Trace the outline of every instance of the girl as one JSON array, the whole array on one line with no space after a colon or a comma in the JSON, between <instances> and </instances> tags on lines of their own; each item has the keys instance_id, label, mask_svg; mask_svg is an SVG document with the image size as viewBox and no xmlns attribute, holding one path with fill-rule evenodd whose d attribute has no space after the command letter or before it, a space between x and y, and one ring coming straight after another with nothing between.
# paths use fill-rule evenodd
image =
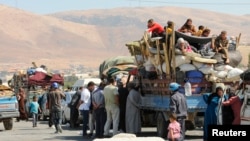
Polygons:
<instances>
[{"instance_id":1,"label":"girl","mask_svg":"<svg viewBox=\"0 0 250 141\"><path fill-rule=\"evenodd\" d=\"M170 123L168 127L168 136L167 136L169 141L178 141L180 137L181 128L179 123L177 122L177 118L175 114L171 114L169 118L170 119Z\"/></svg>"}]
</instances>

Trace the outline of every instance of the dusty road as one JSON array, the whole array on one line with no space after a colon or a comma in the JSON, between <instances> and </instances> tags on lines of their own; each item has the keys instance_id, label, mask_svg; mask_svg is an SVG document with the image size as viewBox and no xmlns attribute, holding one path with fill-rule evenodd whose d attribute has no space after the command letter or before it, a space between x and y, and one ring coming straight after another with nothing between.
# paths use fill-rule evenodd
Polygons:
<instances>
[{"instance_id":1,"label":"dusty road","mask_svg":"<svg viewBox=\"0 0 250 141\"><path fill-rule=\"evenodd\" d=\"M3 126L1 122L0 127L0 141L44 141L48 140L59 141L63 140L68 141L92 141L92 139L83 139L79 133L81 130L81 128L75 129L68 128L67 125L63 125L63 133L61 134L54 134L55 130L56 129L49 128L46 121L39 121L38 127L34 128L32 127L32 123L31 121L25 122L27 121L21 121L19 122L14 122L14 125L13 130L7 131L5 131ZM191 141L202 141L202 131L200 130L196 130L192 131L187 131L186 136L186 140ZM156 129L154 128L143 128L140 136L147 137L156 136Z\"/></svg>"}]
</instances>

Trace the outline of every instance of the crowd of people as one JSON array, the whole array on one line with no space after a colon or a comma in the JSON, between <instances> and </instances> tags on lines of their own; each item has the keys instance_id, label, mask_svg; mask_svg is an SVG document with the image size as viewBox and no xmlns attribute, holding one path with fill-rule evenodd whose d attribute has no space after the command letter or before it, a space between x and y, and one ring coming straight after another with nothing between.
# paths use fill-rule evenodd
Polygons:
<instances>
[{"instance_id":1,"label":"crowd of people","mask_svg":"<svg viewBox=\"0 0 250 141\"><path fill-rule=\"evenodd\" d=\"M200 56L201 58L202 54L199 52L210 51L220 53L221 53L224 60L227 65L230 61L228 55L229 40L228 40L226 31L221 31L221 33L213 39L209 45L207 44L200 44L194 43L196 44L190 44L182 38L181 37L177 40L176 44L176 48L180 49L183 54L186 55L188 54L192 56ZM151 34L150 35L151 38L157 37L161 37L161 41L165 42L166 34L172 34L173 24L172 20L167 22L167 27L164 27L152 19L149 19L147 25L148 29L146 31ZM197 30L195 26L193 24L192 19L188 18L186 21L177 31L181 32L187 35L198 37L210 37L211 29L208 28L203 25L199 25Z\"/></svg>"},{"instance_id":2,"label":"crowd of people","mask_svg":"<svg viewBox=\"0 0 250 141\"><path fill-rule=\"evenodd\" d=\"M83 127L82 130L82 136L85 138L101 138L110 137L119 133L130 133L137 134L141 132L141 119L140 110L141 96L139 92L139 88L136 84L131 82L126 85L126 77L122 77L119 82L112 78L110 78L107 83L101 82L99 86L95 86L94 82L89 82L86 87L81 87L73 96L69 105L71 110L70 123L72 128L77 127L78 111L80 111L83 117L82 122ZM208 134L208 125L241 125L240 112L243 96L241 91L243 87L243 83L239 85L235 85L234 89L229 89L226 91L220 86L216 88L215 93L203 94L203 98L207 105L204 117L204 140L207 140ZM185 138L185 122L188 110L186 98L179 90L182 86L174 82L169 84L170 96L170 111L169 120L170 122L167 128L168 132L167 139L171 141L183 141ZM53 83L48 93L48 104L51 114L51 119L55 128L55 133L62 133L61 123L62 121L61 101L65 96L59 88L58 83ZM38 112L40 110L36 95L30 105L30 110L33 120L33 127L37 127L37 120ZM20 105L20 118L27 120L27 115L23 111L21 102L23 102L22 97L24 97L24 92L21 88L17 95ZM111 125L113 130L112 134L109 133ZM89 129L89 134L86 133Z\"/></svg>"},{"instance_id":3,"label":"crowd of people","mask_svg":"<svg viewBox=\"0 0 250 141\"><path fill-rule=\"evenodd\" d=\"M126 86L126 76L121 77L118 81L113 78L108 79L107 82L101 82L98 87L93 82L89 82L86 87L81 87L79 91L74 94L70 103L71 114L70 121L71 127L75 127L77 124L78 115L77 111L79 110L83 117L83 123L82 136L85 138L99 138L110 137L119 133L132 133L136 134L141 132L141 121L140 110L139 106L141 101L140 92L139 94L138 87L133 83L129 83ZM111 124L113 131L110 135ZM95 129L95 134L93 133Z\"/></svg>"}]
</instances>

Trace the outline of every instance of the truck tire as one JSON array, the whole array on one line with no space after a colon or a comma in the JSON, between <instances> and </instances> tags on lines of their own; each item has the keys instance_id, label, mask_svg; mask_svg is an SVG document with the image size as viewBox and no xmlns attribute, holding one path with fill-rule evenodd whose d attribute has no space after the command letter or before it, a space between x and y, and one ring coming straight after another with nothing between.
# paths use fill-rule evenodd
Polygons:
<instances>
[{"instance_id":1,"label":"truck tire","mask_svg":"<svg viewBox=\"0 0 250 141\"><path fill-rule=\"evenodd\" d=\"M157 134L159 137L166 138L167 136L167 130L169 122L166 121L161 113L157 116Z\"/></svg>"},{"instance_id":2,"label":"truck tire","mask_svg":"<svg viewBox=\"0 0 250 141\"><path fill-rule=\"evenodd\" d=\"M9 119L3 120L3 123L5 130L12 130L13 126L13 119L11 118Z\"/></svg>"}]
</instances>

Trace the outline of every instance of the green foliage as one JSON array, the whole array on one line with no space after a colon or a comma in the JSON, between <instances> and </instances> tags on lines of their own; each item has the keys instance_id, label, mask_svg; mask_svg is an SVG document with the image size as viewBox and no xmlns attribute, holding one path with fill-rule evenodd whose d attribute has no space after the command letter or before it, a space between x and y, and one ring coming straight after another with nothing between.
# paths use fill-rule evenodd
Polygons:
<instances>
[{"instance_id":1,"label":"green foliage","mask_svg":"<svg viewBox=\"0 0 250 141\"><path fill-rule=\"evenodd\" d=\"M66 76L68 77L64 77L64 88L70 87L74 86L72 85L79 79L75 76Z\"/></svg>"}]
</instances>

